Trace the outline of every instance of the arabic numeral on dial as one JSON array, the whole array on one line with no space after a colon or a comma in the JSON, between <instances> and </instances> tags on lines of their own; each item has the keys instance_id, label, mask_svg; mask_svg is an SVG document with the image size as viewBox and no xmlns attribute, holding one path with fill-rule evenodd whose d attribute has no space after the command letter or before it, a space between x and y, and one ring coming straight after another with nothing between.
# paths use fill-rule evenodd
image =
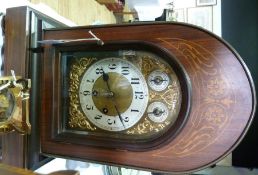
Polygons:
<instances>
[{"instance_id":1,"label":"arabic numeral on dial","mask_svg":"<svg viewBox=\"0 0 258 175\"><path fill-rule=\"evenodd\" d=\"M94 118L94 119L99 120L102 118L102 115L96 115Z\"/></svg>"},{"instance_id":2,"label":"arabic numeral on dial","mask_svg":"<svg viewBox=\"0 0 258 175\"><path fill-rule=\"evenodd\" d=\"M139 110L133 109L131 109L131 112L139 112Z\"/></svg>"},{"instance_id":3,"label":"arabic numeral on dial","mask_svg":"<svg viewBox=\"0 0 258 175\"><path fill-rule=\"evenodd\" d=\"M110 65L109 63L108 68L112 70L116 69L117 65L113 63L111 64Z\"/></svg>"},{"instance_id":4,"label":"arabic numeral on dial","mask_svg":"<svg viewBox=\"0 0 258 175\"><path fill-rule=\"evenodd\" d=\"M109 125L112 125L116 123L116 121L112 119L108 119L107 122Z\"/></svg>"},{"instance_id":5,"label":"arabic numeral on dial","mask_svg":"<svg viewBox=\"0 0 258 175\"><path fill-rule=\"evenodd\" d=\"M123 120L125 122L129 122L129 117L124 117Z\"/></svg>"},{"instance_id":6,"label":"arabic numeral on dial","mask_svg":"<svg viewBox=\"0 0 258 175\"><path fill-rule=\"evenodd\" d=\"M93 106L87 104L86 107L87 110L93 110Z\"/></svg>"},{"instance_id":7,"label":"arabic numeral on dial","mask_svg":"<svg viewBox=\"0 0 258 175\"><path fill-rule=\"evenodd\" d=\"M86 82L93 83L94 83L94 79L89 80L88 78L86 81Z\"/></svg>"},{"instance_id":8,"label":"arabic numeral on dial","mask_svg":"<svg viewBox=\"0 0 258 175\"><path fill-rule=\"evenodd\" d=\"M79 92L85 96L90 95L91 95L91 92L86 90L82 92Z\"/></svg>"},{"instance_id":9,"label":"arabic numeral on dial","mask_svg":"<svg viewBox=\"0 0 258 175\"><path fill-rule=\"evenodd\" d=\"M140 92L136 91L135 94L135 99L144 99L144 97L143 92Z\"/></svg>"},{"instance_id":10,"label":"arabic numeral on dial","mask_svg":"<svg viewBox=\"0 0 258 175\"><path fill-rule=\"evenodd\" d=\"M96 71L95 69L96 74L103 74L104 70L103 71L103 67L99 67L101 68L96 68Z\"/></svg>"},{"instance_id":11,"label":"arabic numeral on dial","mask_svg":"<svg viewBox=\"0 0 258 175\"><path fill-rule=\"evenodd\" d=\"M131 84L140 84L140 79L138 78L131 78Z\"/></svg>"},{"instance_id":12,"label":"arabic numeral on dial","mask_svg":"<svg viewBox=\"0 0 258 175\"><path fill-rule=\"evenodd\" d=\"M129 70L129 66L123 66L121 67L122 69L121 73L124 75L128 75L130 73Z\"/></svg>"}]
</instances>

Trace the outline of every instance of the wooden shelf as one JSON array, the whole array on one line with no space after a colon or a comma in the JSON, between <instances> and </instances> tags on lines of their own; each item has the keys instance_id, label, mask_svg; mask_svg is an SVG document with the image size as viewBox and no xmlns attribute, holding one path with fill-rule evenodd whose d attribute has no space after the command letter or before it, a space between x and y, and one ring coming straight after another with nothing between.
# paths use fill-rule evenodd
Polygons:
<instances>
[{"instance_id":1,"label":"wooden shelf","mask_svg":"<svg viewBox=\"0 0 258 175\"><path fill-rule=\"evenodd\" d=\"M119 3L119 1L117 0L96 0L98 3L103 4L117 3Z\"/></svg>"},{"instance_id":2,"label":"wooden shelf","mask_svg":"<svg viewBox=\"0 0 258 175\"><path fill-rule=\"evenodd\" d=\"M106 6L108 10L116 13L119 12L123 12L124 8L124 1L122 0L96 0L97 2Z\"/></svg>"}]
</instances>

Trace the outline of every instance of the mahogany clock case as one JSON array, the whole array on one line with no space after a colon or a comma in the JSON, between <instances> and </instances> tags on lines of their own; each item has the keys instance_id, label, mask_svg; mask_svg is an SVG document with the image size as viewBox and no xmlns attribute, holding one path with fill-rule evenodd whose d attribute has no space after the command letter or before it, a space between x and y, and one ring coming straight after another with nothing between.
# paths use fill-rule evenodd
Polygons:
<instances>
[{"instance_id":1,"label":"mahogany clock case","mask_svg":"<svg viewBox=\"0 0 258 175\"><path fill-rule=\"evenodd\" d=\"M88 32L90 30L107 44L102 47L95 44L82 42L56 45L44 45L43 61L41 75L41 83L42 109L40 113L41 123L41 150L43 154L62 156L133 167L158 171L179 173L192 171L209 166L220 160L233 150L243 138L253 118L256 104L254 85L249 72L239 55L225 42L208 31L189 25L178 23L143 23L143 24L99 26L46 30L43 36L45 40L79 39L91 37ZM113 49L117 47L130 47L151 50L162 57L171 60L170 65L175 69L180 81L184 101L176 124L171 127L168 133L156 139L143 142L137 142L133 147L131 142L113 142L112 138L100 139L77 132L67 133L64 127L64 118L60 112L66 103L60 103L62 87L58 85L63 83L63 75L60 69L61 61L58 51L78 49L91 49L95 51L103 49ZM114 147L106 145L111 139ZM140 149L150 145L151 149ZM141 144L145 146L135 147Z\"/></svg>"}]
</instances>

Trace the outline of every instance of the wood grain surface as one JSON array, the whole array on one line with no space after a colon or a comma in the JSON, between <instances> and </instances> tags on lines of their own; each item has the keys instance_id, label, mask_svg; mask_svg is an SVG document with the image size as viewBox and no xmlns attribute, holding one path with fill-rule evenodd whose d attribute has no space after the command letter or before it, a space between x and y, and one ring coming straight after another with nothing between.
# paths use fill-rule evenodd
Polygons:
<instances>
[{"instance_id":1,"label":"wood grain surface","mask_svg":"<svg viewBox=\"0 0 258 175\"><path fill-rule=\"evenodd\" d=\"M8 9L5 21L5 41L4 66L4 75L11 75L11 70L15 70L16 75L19 75L23 77L28 77L27 70L28 72L27 55L26 51L28 47L26 43L28 40L27 36L28 30L28 19L26 15L27 11L27 7L23 7L13 11ZM19 167L25 167L25 160L27 136L21 135L17 133L10 133L3 136L2 149L3 153L2 158L2 162L8 164Z\"/></svg>"},{"instance_id":2,"label":"wood grain surface","mask_svg":"<svg viewBox=\"0 0 258 175\"><path fill-rule=\"evenodd\" d=\"M44 60L42 74L42 95L41 128L41 151L46 154L62 156L126 166L157 171L178 173L194 171L214 164L228 154L234 149L244 136L252 120L256 105L255 92L253 85L252 79L247 68L237 53L226 43L212 34L199 28L179 23L147 23L145 24L124 25L93 27L70 28L63 30L49 30L44 32L44 39L48 40L53 39L77 39L89 37L88 31L90 30L105 42L114 41L142 41L154 44L166 50L179 61L189 76L192 87L192 101L190 114L186 124L180 133L171 141L167 144L157 149L138 152L122 150L98 148L90 146L85 146L78 144L71 144L68 138L65 142L52 141L52 133L53 119L57 116L53 116L53 111L57 107L53 100L53 95L57 95L54 87L53 76L58 74L58 70L52 65L56 62L50 45L45 46Z\"/></svg>"}]
</instances>

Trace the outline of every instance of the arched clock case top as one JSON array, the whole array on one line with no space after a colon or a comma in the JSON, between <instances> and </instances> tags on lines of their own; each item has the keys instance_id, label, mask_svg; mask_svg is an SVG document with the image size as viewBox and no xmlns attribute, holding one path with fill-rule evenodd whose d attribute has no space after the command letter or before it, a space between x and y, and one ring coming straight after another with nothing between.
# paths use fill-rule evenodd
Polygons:
<instances>
[{"instance_id":1,"label":"arched clock case top","mask_svg":"<svg viewBox=\"0 0 258 175\"><path fill-rule=\"evenodd\" d=\"M192 26L179 23L145 23L147 24L115 25L46 30L44 34L44 40L70 40L75 42L52 44L44 44L44 50L41 74L42 91L41 132L41 153L75 158L157 171L179 173L194 171L214 164L232 151L244 136L253 118L256 103L254 86L249 71L238 54L226 43L214 35L202 29ZM92 41L80 41L81 38L87 38L89 29L105 43L101 46ZM109 83L116 79L125 84L123 90L115 83ZM125 114L132 116L138 116L129 125ZM117 94L124 94L126 98L119 98ZM131 115L141 111L145 111L138 115ZM126 69L130 67L131 76ZM147 70L145 65L149 65Z\"/></svg>"}]
</instances>

